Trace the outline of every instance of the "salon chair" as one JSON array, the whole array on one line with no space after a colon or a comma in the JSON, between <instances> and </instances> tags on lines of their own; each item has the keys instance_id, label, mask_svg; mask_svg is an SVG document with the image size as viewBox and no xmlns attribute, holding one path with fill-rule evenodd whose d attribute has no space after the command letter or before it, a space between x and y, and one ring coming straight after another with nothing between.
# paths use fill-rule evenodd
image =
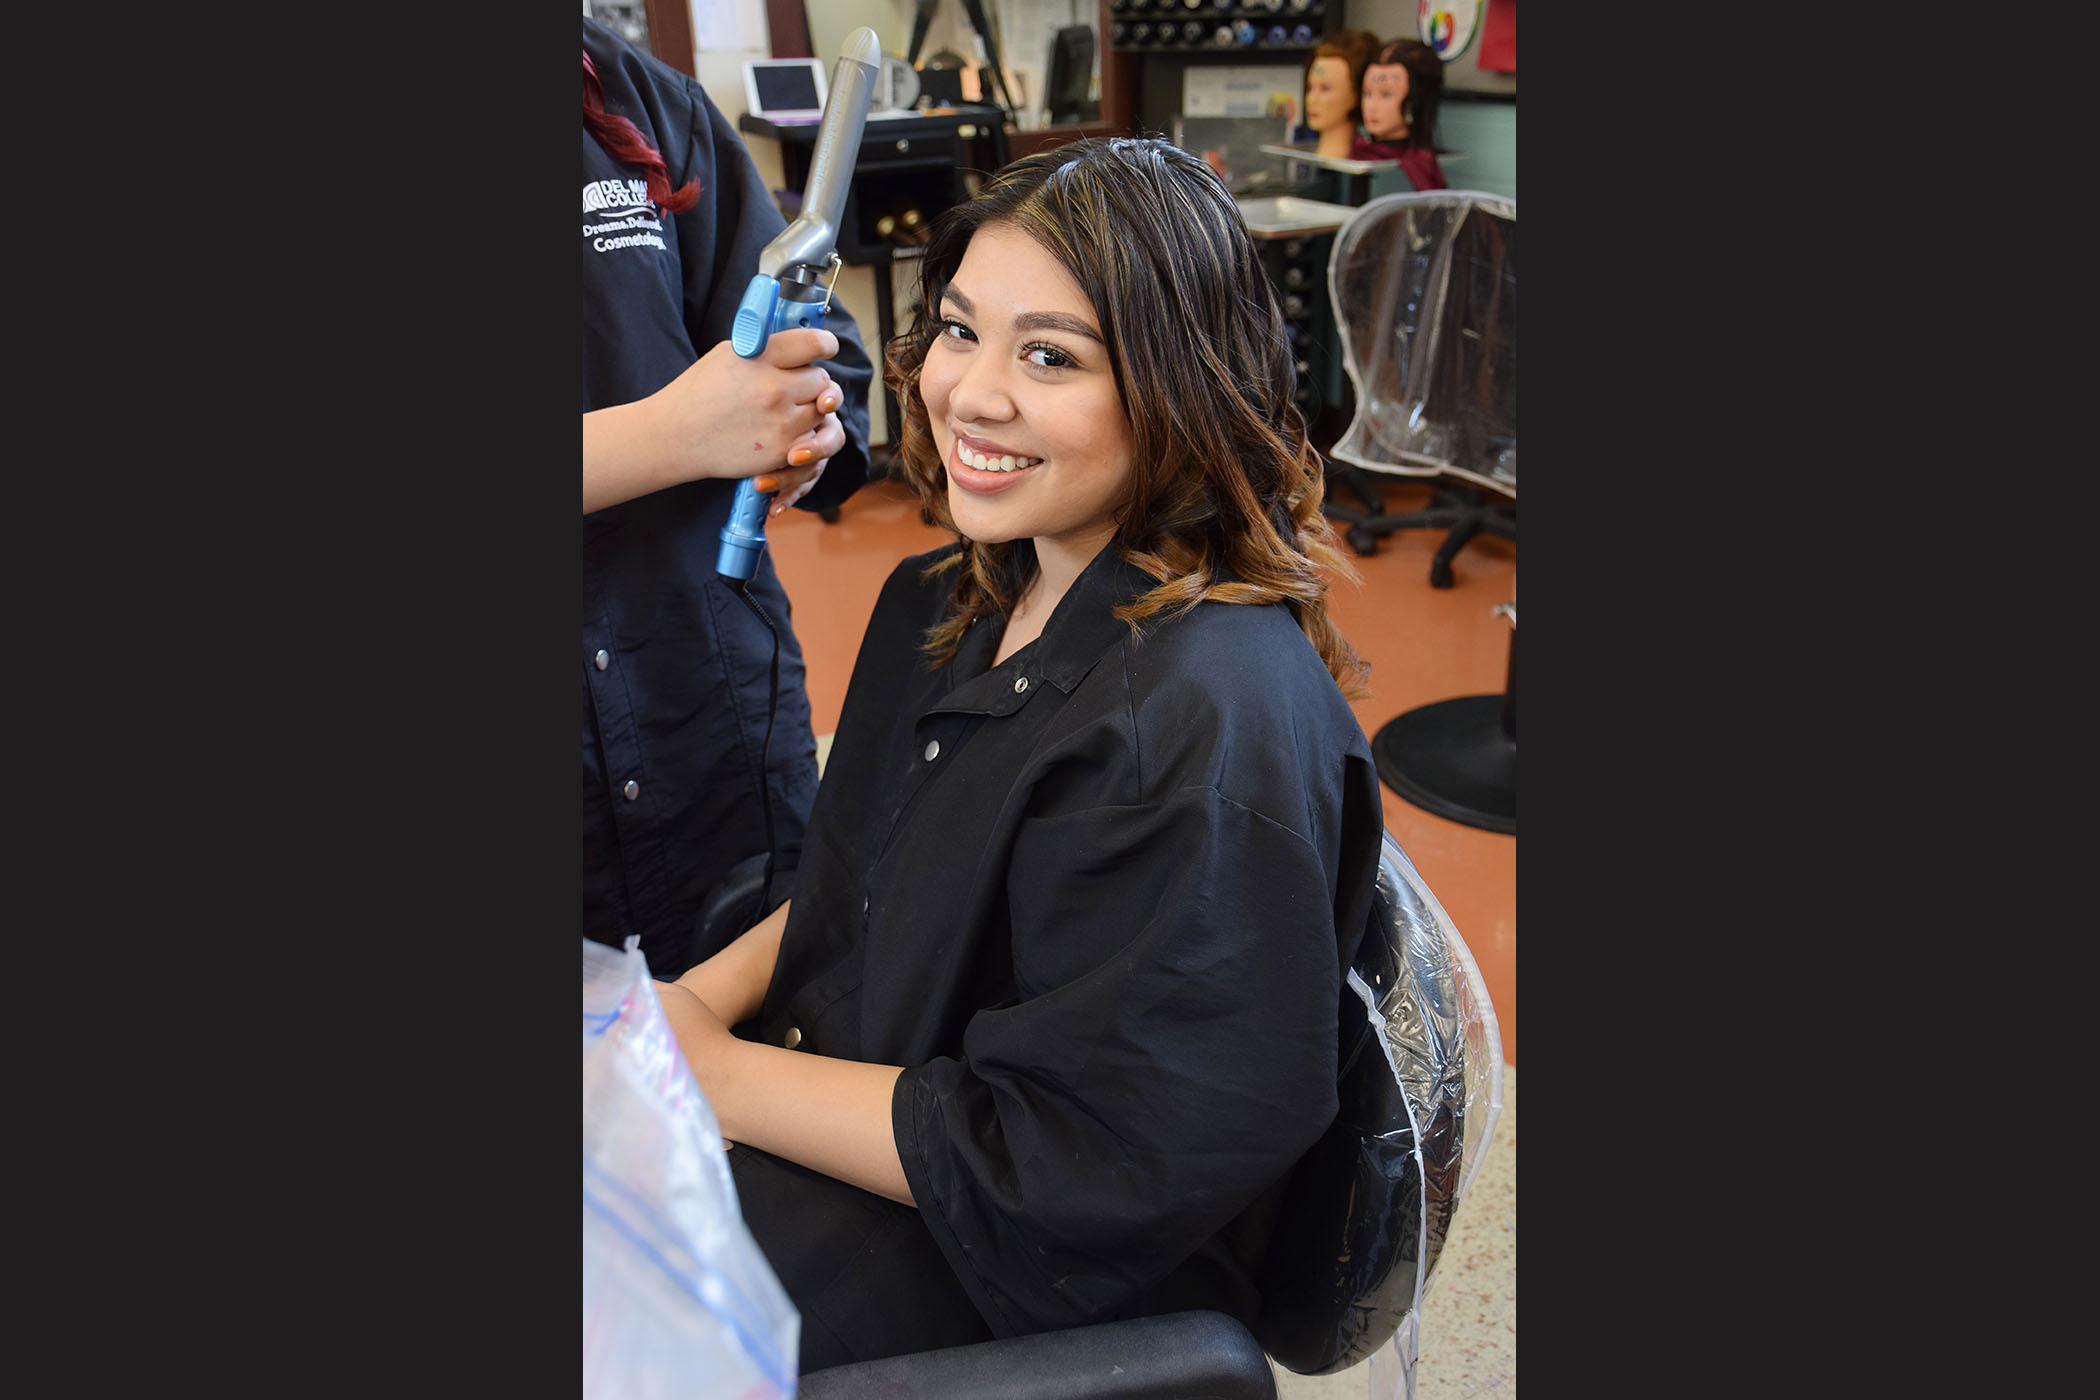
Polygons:
<instances>
[{"instance_id":1,"label":"salon chair","mask_svg":"<svg viewBox=\"0 0 2100 1400\"><path fill-rule=\"evenodd\" d=\"M1260 1276L1265 1305L1252 1330L1220 1312L1193 1311L1092 1325L828 1368L799 1378L801 1400L878 1396L954 1400L1275 1400L1271 1361L1301 1375L1330 1374L1368 1361L1381 1394L1413 1394L1421 1298L1458 1209L1491 1140L1501 1105L1503 1062L1494 1011L1469 949L1391 834L1384 839L1369 931L1345 986L1337 1120L1297 1164ZM735 914L739 901L727 894L713 906ZM744 898L758 899L755 870Z\"/></svg>"},{"instance_id":2,"label":"salon chair","mask_svg":"<svg viewBox=\"0 0 2100 1400\"><path fill-rule=\"evenodd\" d=\"M1382 781L1409 802L1439 816L1476 828L1516 835L1516 607L1514 601L1498 604L1489 611L1508 620L1510 631L1505 687L1500 694L1466 695L1420 705L1383 724L1372 738L1373 758Z\"/></svg>"},{"instance_id":3,"label":"salon chair","mask_svg":"<svg viewBox=\"0 0 2100 1400\"><path fill-rule=\"evenodd\" d=\"M1430 566L1431 586L1454 586L1453 559L1475 535L1516 538L1516 201L1482 191L1444 190L1389 194L1367 202L1335 235L1327 279L1357 405L1349 427L1331 449L1333 481L1367 502L1363 511L1329 500L1324 513L1345 526L1345 537L1360 556L1374 554L1382 537L1400 529L1428 528L1448 531ZM1366 472L1431 478L1432 499L1420 510L1384 514L1380 497L1367 486Z\"/></svg>"}]
</instances>

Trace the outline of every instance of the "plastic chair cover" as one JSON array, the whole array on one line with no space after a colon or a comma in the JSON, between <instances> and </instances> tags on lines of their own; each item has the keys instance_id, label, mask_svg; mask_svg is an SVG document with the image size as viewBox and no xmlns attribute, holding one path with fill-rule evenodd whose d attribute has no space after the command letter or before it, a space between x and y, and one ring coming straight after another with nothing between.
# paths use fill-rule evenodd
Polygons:
<instances>
[{"instance_id":1,"label":"plastic chair cover","mask_svg":"<svg viewBox=\"0 0 2100 1400\"><path fill-rule=\"evenodd\" d=\"M621 951L583 939L583 1393L587 1400L685 1400L700 1393L761 1400L795 1394L800 1318L742 1220L716 1118L695 1081L665 1017L636 937Z\"/></svg>"},{"instance_id":2,"label":"plastic chair cover","mask_svg":"<svg viewBox=\"0 0 2100 1400\"><path fill-rule=\"evenodd\" d=\"M1418 1303L1499 1114L1502 1070L1499 1030L1470 952L1391 833L1384 838L1372 927L1347 977L1367 1024L1339 1072L1337 1120L1303 1159L1275 1226L1276 1244L1262 1269L1264 1310L1255 1334L1277 1363L1300 1374L1330 1374L1381 1357L1409 1396L1418 1348Z\"/></svg>"},{"instance_id":3,"label":"plastic chair cover","mask_svg":"<svg viewBox=\"0 0 2100 1400\"><path fill-rule=\"evenodd\" d=\"M1374 1400L1414 1396L1414 1372L1419 1353L1420 1304L1460 1204L1479 1171L1501 1110L1504 1068L1499 1029L1484 981L1468 947L1409 859L1388 832L1379 878L1381 896L1389 905L1400 957L1399 978L1376 1001L1375 1020L1414 1117L1423 1188L1414 1287L1390 1342L1373 1356L1369 1373Z\"/></svg>"},{"instance_id":4,"label":"plastic chair cover","mask_svg":"<svg viewBox=\"0 0 2100 1400\"><path fill-rule=\"evenodd\" d=\"M1424 476L1449 475L1516 497L1516 201L1479 190L1394 193L1371 200L1336 234L1327 276L1357 409L1330 455L1367 470Z\"/></svg>"}]
</instances>

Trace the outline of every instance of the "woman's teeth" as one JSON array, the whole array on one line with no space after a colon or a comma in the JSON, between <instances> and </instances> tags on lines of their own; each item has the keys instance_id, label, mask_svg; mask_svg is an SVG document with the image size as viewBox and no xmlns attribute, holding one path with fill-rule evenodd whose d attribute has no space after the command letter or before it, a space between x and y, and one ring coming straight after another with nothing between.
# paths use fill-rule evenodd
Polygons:
<instances>
[{"instance_id":1,"label":"woman's teeth","mask_svg":"<svg viewBox=\"0 0 2100 1400\"><path fill-rule=\"evenodd\" d=\"M963 464L979 470L998 472L1008 472L1033 466L1041 462L1040 458L1017 457L1010 455L989 455L976 452L966 445L957 443L957 457Z\"/></svg>"}]
</instances>

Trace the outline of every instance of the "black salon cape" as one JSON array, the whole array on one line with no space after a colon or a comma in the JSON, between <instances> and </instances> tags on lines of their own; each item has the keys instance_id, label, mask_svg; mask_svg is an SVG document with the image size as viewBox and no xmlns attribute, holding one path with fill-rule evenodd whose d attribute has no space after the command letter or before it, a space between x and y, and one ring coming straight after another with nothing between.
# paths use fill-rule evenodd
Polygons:
<instances>
[{"instance_id":1,"label":"black salon cape","mask_svg":"<svg viewBox=\"0 0 2100 1400\"><path fill-rule=\"evenodd\" d=\"M768 714L773 637L714 570L736 482L704 479L651 494L583 516L582 681L584 934L617 947L634 933L656 976L675 976L705 951L692 948L695 913L730 867L767 846L758 777ZM697 178L702 197L692 210L660 222L653 209L606 195L642 178L583 130L583 410L628 403L654 393L727 335L762 248L786 223L734 130L695 82L584 17L583 44L601 77L607 111L630 119L663 154L674 188ZM749 587L784 633L768 770L778 871L793 870L818 779L801 650L790 629L789 606L767 551ZM850 316L834 301L825 323L841 340L840 356L823 364L846 396L838 415L849 440L798 507L835 505L866 481L870 363Z\"/></svg>"},{"instance_id":2,"label":"black salon cape","mask_svg":"<svg viewBox=\"0 0 2100 1400\"><path fill-rule=\"evenodd\" d=\"M1319 656L1284 607L1204 603L1182 616L1148 620L1141 642L1109 610L1154 583L1108 547L1078 578L1036 641L987 671L1003 620L979 620L948 667L932 670L917 647L945 608L953 574L921 580L932 553L904 561L887 581L866 633L811 823L778 964L755 1034L821 1054L906 1067L892 1098L892 1126L924 1231L995 1336L1190 1307L1213 1307L1252 1322L1260 1300L1252 1282L1282 1179L1333 1118L1342 980L1366 926L1383 826L1377 778L1364 734Z\"/></svg>"}]
</instances>

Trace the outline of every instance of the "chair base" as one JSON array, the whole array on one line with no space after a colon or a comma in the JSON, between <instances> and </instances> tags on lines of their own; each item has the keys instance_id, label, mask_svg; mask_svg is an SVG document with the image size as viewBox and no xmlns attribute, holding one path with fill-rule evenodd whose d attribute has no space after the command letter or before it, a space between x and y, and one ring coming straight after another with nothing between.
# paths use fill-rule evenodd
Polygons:
<instances>
[{"instance_id":1,"label":"chair base","mask_svg":"<svg viewBox=\"0 0 2100 1400\"><path fill-rule=\"evenodd\" d=\"M1430 584L1440 589L1456 585L1451 561L1475 535L1483 533L1514 542L1516 538L1516 511L1513 501L1477 486L1438 482L1426 507L1418 511L1384 514L1382 500L1373 495L1363 480L1366 474L1341 462L1329 462L1330 486L1347 489L1368 505L1363 512L1335 503L1331 497L1323 504L1323 513L1344 527L1344 537L1357 555L1367 558L1377 552L1380 539L1401 529L1441 529L1449 532L1431 560Z\"/></svg>"},{"instance_id":2,"label":"chair base","mask_svg":"<svg viewBox=\"0 0 2100 1400\"><path fill-rule=\"evenodd\" d=\"M1504 727L1506 696L1476 695L1435 702L1404 713L1380 727L1371 745L1380 779L1406 800L1434 814L1474 827L1512 835L1516 833L1516 741Z\"/></svg>"}]
</instances>

